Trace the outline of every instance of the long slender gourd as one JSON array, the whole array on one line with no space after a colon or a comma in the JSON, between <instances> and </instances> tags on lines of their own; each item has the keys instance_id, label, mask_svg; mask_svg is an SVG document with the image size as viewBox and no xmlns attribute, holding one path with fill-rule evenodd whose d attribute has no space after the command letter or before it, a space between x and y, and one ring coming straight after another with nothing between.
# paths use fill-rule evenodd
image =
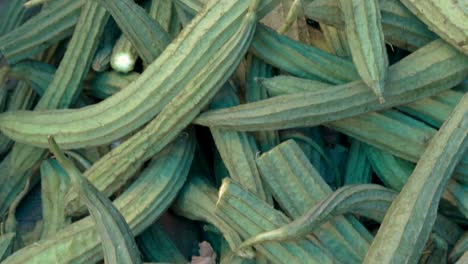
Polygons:
<instances>
[{"instance_id":1,"label":"long slender gourd","mask_svg":"<svg viewBox=\"0 0 468 264\"><path fill-rule=\"evenodd\" d=\"M415 169L400 193L390 207L378 232L367 254L364 263L401 263L412 263L418 260L429 235L435 220L440 197L452 172L468 146L467 136L468 132L468 95L465 94L438 132L434 137L422 156Z\"/></svg>"},{"instance_id":2,"label":"long slender gourd","mask_svg":"<svg viewBox=\"0 0 468 264\"><path fill-rule=\"evenodd\" d=\"M32 56L40 52L48 47L53 43L57 42L69 36L73 33L73 29L79 18L81 9L86 0L66 0L61 1L44 11L35 16L19 27L0 37L0 58L3 56L9 64L13 64L21 60Z\"/></svg>"},{"instance_id":3,"label":"long slender gourd","mask_svg":"<svg viewBox=\"0 0 468 264\"><path fill-rule=\"evenodd\" d=\"M41 239L46 239L52 237L60 230L72 222L65 215L65 195L70 187L69 183L69 179L66 173L54 158L42 161L40 169L41 177L41 185L42 217L43 221L41 235Z\"/></svg>"},{"instance_id":4,"label":"long slender gourd","mask_svg":"<svg viewBox=\"0 0 468 264\"><path fill-rule=\"evenodd\" d=\"M218 52L215 57L205 58L210 60L210 71L197 73L194 79L187 83L186 87L177 96L172 99L159 115L144 128L124 142L92 166L90 172L97 181L103 182L107 181L106 186L100 185L91 180L99 190L105 193L104 189L117 190L124 180L119 179L117 171L123 172L132 167L134 162L142 162L147 158L157 153L166 145L193 120L226 80L229 75L237 66L249 43L254 29L255 21L254 9L249 9L249 2L224 4L224 0L220 2L214 2L194 20L195 23L209 15L206 19L213 15L225 19L231 16L238 17L230 24L236 32L220 49L210 46ZM237 11L228 12L230 16L223 15L219 12L214 12L218 8ZM124 160L122 167L113 165L112 160ZM108 172L110 166L117 173L113 175ZM122 94L130 89L128 87L116 95ZM132 160L127 160L128 155L134 156ZM208 44L205 38L203 41L205 45ZM240 28L234 27L240 23ZM217 39L223 35L217 35ZM172 49L168 47L165 51Z\"/></svg>"},{"instance_id":5,"label":"long slender gourd","mask_svg":"<svg viewBox=\"0 0 468 264\"><path fill-rule=\"evenodd\" d=\"M428 27L415 16L398 0L380 0L379 3L382 20L382 27L384 35L386 41L398 47L408 50L413 51L423 46L436 39L437 35L430 31ZM305 13L307 17L325 24L330 25L339 29L344 29L345 26L343 14L339 4L339 0L316 0L305 4Z\"/></svg>"},{"instance_id":6,"label":"long slender gourd","mask_svg":"<svg viewBox=\"0 0 468 264\"><path fill-rule=\"evenodd\" d=\"M326 125L359 140L375 146L397 156L416 163L426 147L429 138L435 136L436 130L418 121L393 110L387 110L383 111L365 114L332 122ZM320 94L332 87L326 83L287 76L279 76L273 78L260 80L262 84L266 87L270 95L274 96L297 93ZM438 120L442 122L447 118L449 110L437 111L437 105L441 103L445 105L453 105L460 100L461 93L452 90L448 90L427 98L421 100L427 103L422 105L419 100L405 105L405 107L417 109L422 113L428 116L433 120ZM468 161L466 154L457 166L454 178L462 183L466 181ZM396 179L402 178L400 173ZM441 102L435 104L432 102Z\"/></svg>"},{"instance_id":7,"label":"long slender gourd","mask_svg":"<svg viewBox=\"0 0 468 264\"><path fill-rule=\"evenodd\" d=\"M444 1L430 0L426 1L402 0L401 2L415 15L443 39L468 56L468 25L466 22L468 19L468 13L466 10L466 3L463 1Z\"/></svg>"},{"instance_id":8,"label":"long slender gourd","mask_svg":"<svg viewBox=\"0 0 468 264\"><path fill-rule=\"evenodd\" d=\"M218 79L225 80L239 58L238 54L245 52L243 47L247 45L246 41L255 21L253 17L251 22L245 21L244 26L238 30L242 15L247 7L245 2L241 7L234 5L223 6L222 4L215 5L219 11L205 9L179 36L147 69L139 78L125 89L104 101L85 108L74 110L32 112L19 112L14 115L1 115L0 122L3 130L13 132L8 135L21 142L37 146L46 147L46 134L54 134L59 145L64 149L86 147L109 143L133 131L154 117L169 101L174 100L176 94L182 97L184 90L190 90L191 94L197 92L196 86L209 90L213 85L219 88ZM222 12L232 10L239 12L228 12L229 15L222 16ZM216 62L220 63L224 66L219 68ZM19 130L24 131L18 138ZM194 102L198 107L202 102ZM235 42L245 44L236 46ZM173 71L178 73L174 79ZM164 115L159 115L158 119L162 119ZM203 96L200 100L208 101ZM18 124L19 119L24 126ZM78 121L81 126L75 126ZM233 61L228 64L225 60ZM191 110L192 115L197 113ZM11 129L6 127L12 125Z\"/></svg>"},{"instance_id":9,"label":"long slender gourd","mask_svg":"<svg viewBox=\"0 0 468 264\"><path fill-rule=\"evenodd\" d=\"M358 184L356 185L349 185L341 188L327 196L301 216L295 219L291 222L276 229L259 234L244 241L239 247L239 249L252 246L256 244L272 241L294 240L308 235L335 216L351 213L357 214L380 222L384 218L386 211L396 196L397 192L379 185L371 184Z\"/></svg>"},{"instance_id":10,"label":"long slender gourd","mask_svg":"<svg viewBox=\"0 0 468 264\"><path fill-rule=\"evenodd\" d=\"M340 84L359 79L359 76L354 66L350 60L332 55L312 46L306 45L279 34L266 26L260 24L257 28L250 50L255 55L266 62L274 66L299 77L316 79L336 84Z\"/></svg>"},{"instance_id":11,"label":"long slender gourd","mask_svg":"<svg viewBox=\"0 0 468 264\"><path fill-rule=\"evenodd\" d=\"M122 214L129 225L134 235L138 235L155 221L167 208L171 204L178 192L182 187L186 179L193 156L194 145L193 138L183 135L176 140L175 144L170 146L156 159L152 161L149 165L128 189L114 201L114 205ZM8 264L45 263L91 263L99 261L103 258L100 246L100 239L94 223L91 217L87 217L61 230L52 238L35 243L18 251L3 262Z\"/></svg>"},{"instance_id":12,"label":"long slender gourd","mask_svg":"<svg viewBox=\"0 0 468 264\"><path fill-rule=\"evenodd\" d=\"M80 194L85 202L87 207L99 233L104 254L104 259L106 263L114 264L127 263L135 264L142 263L137 247L136 243L132 234L130 228L121 214L108 198L99 192L81 173L70 160L67 159L56 143L52 136L49 136L49 140L50 150L53 154L70 179L71 184Z\"/></svg>"},{"instance_id":13,"label":"long slender gourd","mask_svg":"<svg viewBox=\"0 0 468 264\"><path fill-rule=\"evenodd\" d=\"M290 221L284 214L267 204L251 193L243 189L228 178L225 178L219 191L216 211L223 215L223 219L229 223L244 239L261 232L267 230L286 224ZM305 263L333 263L336 261L329 251L319 246L317 241L314 238L309 237L292 242L270 243L263 245L256 245L255 249L272 262L277 263L286 263L290 262Z\"/></svg>"},{"instance_id":14,"label":"long slender gourd","mask_svg":"<svg viewBox=\"0 0 468 264\"><path fill-rule=\"evenodd\" d=\"M267 90L256 80L259 78L272 77L273 73L272 67L265 62L254 55L250 55L248 61L248 70L246 71L245 82L245 97L247 102L253 102L264 99L268 98ZM258 143L259 147L261 151L267 151L272 148L279 143L279 134L275 131L260 131L255 133L255 137Z\"/></svg>"},{"instance_id":15,"label":"long slender gourd","mask_svg":"<svg viewBox=\"0 0 468 264\"><path fill-rule=\"evenodd\" d=\"M341 9L345 23L345 31L352 58L358 72L365 84L370 87L379 98L380 101L384 101L384 89L387 77L387 72L389 64L385 45L383 32L382 28L379 1L373 0L339 0Z\"/></svg>"},{"instance_id":16,"label":"long slender gourd","mask_svg":"<svg viewBox=\"0 0 468 264\"><path fill-rule=\"evenodd\" d=\"M223 162L229 172L229 176L246 189L256 194L263 199L267 198L260 175L255 162L255 157L258 151L258 148L253 137L248 133L211 128L210 131ZM225 107L229 107L239 105L239 100L231 85L225 84L221 90L214 98L210 106L211 109L217 109Z\"/></svg>"},{"instance_id":17,"label":"long slender gourd","mask_svg":"<svg viewBox=\"0 0 468 264\"><path fill-rule=\"evenodd\" d=\"M306 93L281 96L220 110L209 111L201 115L195 120L195 124L246 131L268 130L283 129L295 127L313 126L338 120L367 112L380 110L404 103L408 103L434 94L453 87L466 78L468 71L468 60L453 48L442 41L437 40L422 48L390 67L387 85L386 102L381 104L378 100L362 81L357 81L327 89L325 93L319 95Z\"/></svg>"},{"instance_id":18,"label":"long slender gourd","mask_svg":"<svg viewBox=\"0 0 468 264\"><path fill-rule=\"evenodd\" d=\"M436 130L420 122L392 110L386 110L379 113L371 113L332 122L327 125L344 133L390 152L395 155L411 161L416 162L424 150L427 143L427 138L432 137L436 132ZM398 109L404 112L409 112L427 123L432 123L436 127L441 127L436 125L445 121L450 112L464 94L454 90L447 90L430 97L415 101L405 105L398 106ZM277 77L260 80L261 84L266 87L270 96L299 93L321 94L332 86L322 82L287 76L277 76ZM456 172L454 178L462 183L466 182L467 174L468 155L465 156L456 168ZM379 135L387 135L382 137Z\"/></svg>"},{"instance_id":19,"label":"long slender gourd","mask_svg":"<svg viewBox=\"0 0 468 264\"><path fill-rule=\"evenodd\" d=\"M35 107L36 111L40 110L67 107L74 101L79 93L81 86L83 80L89 70L94 53L96 51L101 34L109 16L106 11L95 3L89 2L84 5L75 31L76 31L69 43L68 48L54 77L47 90L43 95ZM23 181L20 176L37 165L47 153L44 149L40 149L29 145L19 144L15 144L10 154L12 157L10 160L10 170L1 176L14 181ZM5 190L2 184L0 192L9 192L14 190ZM12 183L13 187L16 184Z\"/></svg>"},{"instance_id":20,"label":"long slender gourd","mask_svg":"<svg viewBox=\"0 0 468 264\"><path fill-rule=\"evenodd\" d=\"M415 101L407 104L397 106L398 109L427 123L437 128L441 125L464 94L463 93L452 89L441 92L433 96ZM329 89L332 85L323 82L294 77L294 76L281 75L271 78L260 78L259 83L267 89L268 93L271 97L287 94L300 93L311 93L309 92L321 93Z\"/></svg>"},{"instance_id":21,"label":"long slender gourd","mask_svg":"<svg viewBox=\"0 0 468 264\"><path fill-rule=\"evenodd\" d=\"M323 198L332 192L331 188L327 184L314 168L300 148L294 140L288 140L283 142L271 150L263 154L256 160L263 180L282 209L290 216L295 219L306 213L308 209L316 204ZM367 230L361 231L364 228L356 228L353 223L356 219L348 221L343 217L337 217L312 234L329 250L334 252L336 258L341 262L360 263L364 257L370 244L372 237ZM289 190L295 190L293 193Z\"/></svg>"}]
</instances>

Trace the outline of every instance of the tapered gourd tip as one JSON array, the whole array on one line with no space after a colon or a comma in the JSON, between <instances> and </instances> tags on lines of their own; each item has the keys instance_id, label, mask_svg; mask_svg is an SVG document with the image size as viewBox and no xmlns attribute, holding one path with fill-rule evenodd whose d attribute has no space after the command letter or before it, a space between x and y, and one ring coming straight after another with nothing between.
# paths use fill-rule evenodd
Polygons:
<instances>
[{"instance_id":1,"label":"tapered gourd tip","mask_svg":"<svg viewBox=\"0 0 468 264\"><path fill-rule=\"evenodd\" d=\"M60 150L53 136L52 135L48 135L47 138L50 151L55 155L59 155L57 154L61 151Z\"/></svg>"}]
</instances>

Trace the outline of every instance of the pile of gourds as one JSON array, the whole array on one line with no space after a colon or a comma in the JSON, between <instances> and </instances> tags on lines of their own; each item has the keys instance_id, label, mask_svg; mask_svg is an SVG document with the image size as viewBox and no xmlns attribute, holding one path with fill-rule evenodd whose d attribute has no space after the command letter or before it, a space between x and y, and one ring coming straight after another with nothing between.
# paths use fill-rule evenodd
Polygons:
<instances>
[{"instance_id":1,"label":"pile of gourds","mask_svg":"<svg viewBox=\"0 0 468 264\"><path fill-rule=\"evenodd\" d=\"M468 94L468 5L467 1L413 0L10 0L2 2L0 23L0 261L5 264L46 263L136 263L147 262L204 263L468 263Z\"/></svg>"}]
</instances>

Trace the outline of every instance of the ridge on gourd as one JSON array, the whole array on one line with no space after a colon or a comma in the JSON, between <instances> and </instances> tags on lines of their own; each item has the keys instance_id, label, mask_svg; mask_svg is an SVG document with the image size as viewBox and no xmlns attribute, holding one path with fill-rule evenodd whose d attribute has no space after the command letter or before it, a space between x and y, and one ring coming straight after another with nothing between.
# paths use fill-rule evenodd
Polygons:
<instances>
[{"instance_id":1,"label":"ridge on gourd","mask_svg":"<svg viewBox=\"0 0 468 264\"><path fill-rule=\"evenodd\" d=\"M453 48L440 40L436 40L401 60L389 68L389 76L387 82L386 102L381 104L375 96L362 81L356 81L346 84L332 87L322 94L306 93L280 96L225 109L208 111L199 116L194 123L205 126L227 128L242 131L250 131L284 129L295 127L312 126L350 117L372 111L377 111L397 105L414 101L453 87L464 80L468 73L468 60Z\"/></svg>"},{"instance_id":2,"label":"ridge on gourd","mask_svg":"<svg viewBox=\"0 0 468 264\"><path fill-rule=\"evenodd\" d=\"M69 178L72 186L78 191L85 202L99 233L104 254L104 259L106 263L113 264L130 263L128 264L142 263L137 247L136 243L128 225L122 215L109 199L97 190L81 173L70 160L68 160L53 138L53 136L49 136L49 144L50 150L54 155L60 165L65 171Z\"/></svg>"},{"instance_id":3,"label":"ridge on gourd","mask_svg":"<svg viewBox=\"0 0 468 264\"><path fill-rule=\"evenodd\" d=\"M373 90L378 97L381 103L385 102L384 97L384 89L387 77L387 72L389 64L384 39L381 22L381 15L378 1L374 0L339 0L345 23L345 32L353 61L360 76L364 83Z\"/></svg>"},{"instance_id":4,"label":"ridge on gourd","mask_svg":"<svg viewBox=\"0 0 468 264\"><path fill-rule=\"evenodd\" d=\"M225 45L228 37L238 30L236 26L240 23L239 12L245 12L248 2L243 5L216 5L210 9L206 9L185 28L174 42L169 45L164 51L140 76L125 89L101 102L81 109L29 112L19 112L0 115L0 128L7 135L20 142L45 148L47 134L54 134L59 145L64 149L87 147L105 144L120 138L137 129L156 115L180 92L193 86L195 81L203 83L214 83L217 79L204 77L200 79L200 74L209 75L213 70L225 80L225 73L215 69L213 58L223 53L233 48ZM241 37L242 42L248 39ZM235 60L239 58L229 58ZM178 73L175 77L174 72Z\"/></svg>"}]
</instances>

